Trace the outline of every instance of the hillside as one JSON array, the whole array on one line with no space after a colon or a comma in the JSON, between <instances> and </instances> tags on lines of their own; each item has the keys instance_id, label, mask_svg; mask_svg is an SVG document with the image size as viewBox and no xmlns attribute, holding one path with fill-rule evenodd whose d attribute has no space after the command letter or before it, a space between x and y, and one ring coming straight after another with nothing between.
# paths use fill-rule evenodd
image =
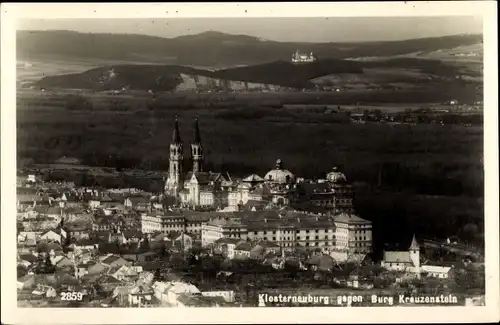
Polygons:
<instances>
[{"instance_id":1,"label":"hillside","mask_svg":"<svg viewBox=\"0 0 500 325\"><path fill-rule=\"evenodd\" d=\"M418 52L429 52L477 44L482 42L482 35L461 35L398 41L350 43L297 43L268 41L244 35L232 35L215 32L207 32L196 35L182 36L170 39L143 35L103 34L86 34L68 31L17 31L17 51L18 59L32 60L54 56L69 59L96 59L145 62L178 65L193 65L218 67L232 65L259 64L281 60L289 61L292 54L297 49L315 53L319 58L338 59L366 57L383 57L408 54Z\"/></svg>"},{"instance_id":2,"label":"hillside","mask_svg":"<svg viewBox=\"0 0 500 325\"><path fill-rule=\"evenodd\" d=\"M170 91L174 89L184 81L183 75L191 76L195 79L205 77L221 80L236 81L283 86L285 87L304 88L312 87L311 79L325 75L341 73L363 73L359 63L340 60L325 60L309 64L301 65L294 65L290 63L280 61L259 65L213 71L175 65L119 65L99 67L85 72L55 76L48 76L41 79L36 85L43 88L75 88L99 90L107 90L120 89L124 87L137 90Z\"/></svg>"},{"instance_id":3,"label":"hillside","mask_svg":"<svg viewBox=\"0 0 500 325\"><path fill-rule=\"evenodd\" d=\"M264 64L217 70L209 70L177 65L142 65L130 64L108 65L88 70L82 73L74 73L44 77L33 85L44 88L108 90L119 90L123 88L134 90L170 91L195 89L206 90L268 89L272 88L287 87L299 89L304 88L312 88L316 85L321 86L333 86L326 79L336 78L344 81L343 87L347 87L346 81L351 79L361 86L365 86L369 83L377 84L394 83L420 84L428 80L453 80L460 70L456 67L436 60L425 60L410 58L402 58L389 60L368 62L330 59L307 64L295 65L289 62L277 61ZM334 85L342 86L342 82Z\"/></svg>"}]
</instances>

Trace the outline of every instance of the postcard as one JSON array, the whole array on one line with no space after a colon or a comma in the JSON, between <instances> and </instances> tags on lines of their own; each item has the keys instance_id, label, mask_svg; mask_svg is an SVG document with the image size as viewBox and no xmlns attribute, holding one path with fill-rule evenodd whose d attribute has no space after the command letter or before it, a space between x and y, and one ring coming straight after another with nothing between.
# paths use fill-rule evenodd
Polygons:
<instances>
[{"instance_id":1,"label":"postcard","mask_svg":"<svg viewBox=\"0 0 500 325\"><path fill-rule=\"evenodd\" d=\"M491 1L328 3L175 3L2 4L2 321L8 324L205 323L254 323L475 322L499 320L498 263L498 70L496 3Z\"/></svg>"}]
</instances>

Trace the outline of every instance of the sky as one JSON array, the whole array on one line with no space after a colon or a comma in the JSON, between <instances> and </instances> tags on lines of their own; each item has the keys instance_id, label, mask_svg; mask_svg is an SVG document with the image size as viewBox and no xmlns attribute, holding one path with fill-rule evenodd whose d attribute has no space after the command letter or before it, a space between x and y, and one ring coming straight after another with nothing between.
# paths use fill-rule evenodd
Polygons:
<instances>
[{"instance_id":1,"label":"sky","mask_svg":"<svg viewBox=\"0 0 500 325\"><path fill-rule=\"evenodd\" d=\"M468 33L477 34L482 33L482 22L481 17L463 16L445 17L353 17L307 18L211 18L135 19L48 19L25 20L19 23L17 29L22 30L68 30L89 33L103 33L142 34L169 38L209 31L215 31L233 34L244 34L270 40L288 42L346 42L369 41L387 41L442 36Z\"/></svg>"}]
</instances>

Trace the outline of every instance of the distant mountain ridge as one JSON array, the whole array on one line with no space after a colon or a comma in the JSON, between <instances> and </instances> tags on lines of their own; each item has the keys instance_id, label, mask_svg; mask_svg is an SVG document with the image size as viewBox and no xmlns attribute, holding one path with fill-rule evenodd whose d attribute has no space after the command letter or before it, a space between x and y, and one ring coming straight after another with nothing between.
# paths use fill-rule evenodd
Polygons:
<instances>
[{"instance_id":1,"label":"distant mountain ridge","mask_svg":"<svg viewBox=\"0 0 500 325\"><path fill-rule=\"evenodd\" d=\"M198 65L202 66L241 65L259 64L276 61L290 61L292 53L299 49L306 52L313 52L321 59L342 59L356 57L367 57L400 55L420 51L434 51L481 43L483 35L458 35L398 41L347 43L328 43L282 42L263 40L249 35L234 35L211 31L193 35L186 35L173 38L163 38L154 36L131 34L90 34L68 31L17 31L17 58L32 60L42 56L48 57L52 55L72 59L97 59L147 62L177 65Z\"/></svg>"}]
</instances>

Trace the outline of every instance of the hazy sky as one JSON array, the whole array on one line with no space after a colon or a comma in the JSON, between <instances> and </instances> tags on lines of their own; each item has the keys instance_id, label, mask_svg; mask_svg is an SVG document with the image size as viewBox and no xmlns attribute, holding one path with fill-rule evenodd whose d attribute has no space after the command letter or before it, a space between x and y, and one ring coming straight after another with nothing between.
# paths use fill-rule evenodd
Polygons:
<instances>
[{"instance_id":1,"label":"hazy sky","mask_svg":"<svg viewBox=\"0 0 500 325\"><path fill-rule=\"evenodd\" d=\"M139 19L64 19L36 20L24 21L18 25L18 29L29 30L69 30L94 33L112 33L143 34L170 38L182 35L199 33L212 30L233 34L245 34L271 40L283 41L342 42L377 40L397 40L415 38L440 36L467 33L482 33L482 22L480 17L449 17L404 17L348 18L344 17L332 18L216 18Z\"/></svg>"}]
</instances>

